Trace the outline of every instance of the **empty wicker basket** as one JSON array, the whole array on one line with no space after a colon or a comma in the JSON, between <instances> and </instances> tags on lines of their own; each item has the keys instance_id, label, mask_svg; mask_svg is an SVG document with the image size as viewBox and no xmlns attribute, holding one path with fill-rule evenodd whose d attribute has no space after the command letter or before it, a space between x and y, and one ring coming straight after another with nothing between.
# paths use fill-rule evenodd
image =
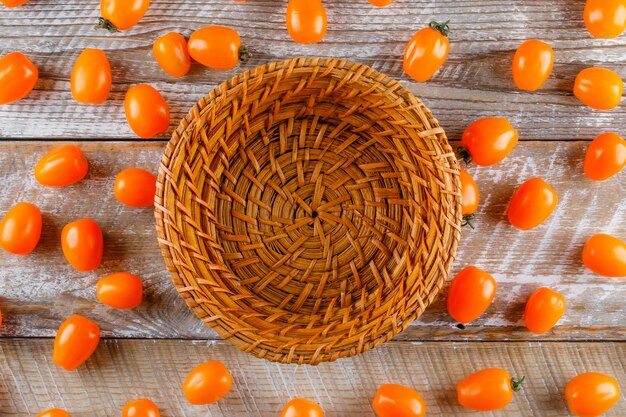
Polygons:
<instances>
[{"instance_id":1,"label":"empty wicker basket","mask_svg":"<svg viewBox=\"0 0 626 417\"><path fill-rule=\"evenodd\" d=\"M403 86L369 67L336 59L302 58L264 65L225 82L194 106L175 131L164 152L158 178L156 205L157 233L164 257L178 291L199 318L240 349L271 361L314 364L360 353L391 339L422 314L443 285L456 251L460 231L461 213L457 162L443 131L428 109Z\"/></svg>"}]
</instances>

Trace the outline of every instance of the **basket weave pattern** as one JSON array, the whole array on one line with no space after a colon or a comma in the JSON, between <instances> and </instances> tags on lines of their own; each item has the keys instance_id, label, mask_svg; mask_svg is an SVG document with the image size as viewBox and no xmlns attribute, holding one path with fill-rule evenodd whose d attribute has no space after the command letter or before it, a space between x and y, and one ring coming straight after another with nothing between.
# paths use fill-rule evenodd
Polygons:
<instances>
[{"instance_id":1,"label":"basket weave pattern","mask_svg":"<svg viewBox=\"0 0 626 417\"><path fill-rule=\"evenodd\" d=\"M360 353L391 339L418 317L432 301L445 280L458 245L461 219L458 167L443 130L427 108L402 85L366 66L336 59L302 58L266 65L232 78L198 102L181 122L165 149L159 172L155 209L159 242L178 291L199 318L240 349L273 361L314 364Z\"/></svg>"}]
</instances>

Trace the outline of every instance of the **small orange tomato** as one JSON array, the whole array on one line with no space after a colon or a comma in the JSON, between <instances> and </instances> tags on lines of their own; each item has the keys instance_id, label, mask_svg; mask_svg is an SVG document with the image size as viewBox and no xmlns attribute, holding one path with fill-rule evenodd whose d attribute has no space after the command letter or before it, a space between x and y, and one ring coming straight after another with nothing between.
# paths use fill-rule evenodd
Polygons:
<instances>
[{"instance_id":1,"label":"small orange tomato","mask_svg":"<svg viewBox=\"0 0 626 417\"><path fill-rule=\"evenodd\" d=\"M6 6L7 8L11 8L19 6L29 1L27 0L0 0L0 2Z\"/></svg>"},{"instance_id":2,"label":"small orange tomato","mask_svg":"<svg viewBox=\"0 0 626 417\"><path fill-rule=\"evenodd\" d=\"M98 27L106 29L113 33L119 30L126 30L136 25L144 16L150 4L150 0L101 0L100 6L101 16Z\"/></svg>"},{"instance_id":3,"label":"small orange tomato","mask_svg":"<svg viewBox=\"0 0 626 417\"><path fill-rule=\"evenodd\" d=\"M408 387L394 384L383 384L377 391L373 401L373 407L378 417L423 417L426 412L426 406L424 400L418 392Z\"/></svg>"},{"instance_id":4,"label":"small orange tomato","mask_svg":"<svg viewBox=\"0 0 626 417\"><path fill-rule=\"evenodd\" d=\"M163 70L173 77L181 77L187 74L191 66L191 61L187 46L187 41L181 34L174 32L170 32L156 40L153 45L153 53L157 62Z\"/></svg>"},{"instance_id":5,"label":"small orange tomato","mask_svg":"<svg viewBox=\"0 0 626 417\"><path fill-rule=\"evenodd\" d=\"M553 328L563 315L566 308L566 300L561 294L548 288L539 288L529 298L526 305L524 316L526 327L532 332L538 334L543 334Z\"/></svg>"},{"instance_id":6,"label":"small orange tomato","mask_svg":"<svg viewBox=\"0 0 626 417\"><path fill-rule=\"evenodd\" d=\"M478 411L490 411L503 408L511 402L512 398L512 393L519 391L524 378L519 380L511 378L507 372L498 368L489 368L477 372L469 376L460 382L457 386L457 397L460 404L465 407Z\"/></svg>"},{"instance_id":7,"label":"small orange tomato","mask_svg":"<svg viewBox=\"0 0 626 417\"><path fill-rule=\"evenodd\" d=\"M74 315L66 320L62 324L57 332L54 342L53 360L55 364L69 371L76 369L90 357L96 349L100 338L100 328L96 323L80 315Z\"/></svg>"},{"instance_id":8,"label":"small orange tomato","mask_svg":"<svg viewBox=\"0 0 626 417\"><path fill-rule=\"evenodd\" d=\"M626 277L626 243L619 239L609 235L603 234L596 234L588 239L583 247L582 259L585 266L597 274L607 277Z\"/></svg>"},{"instance_id":9,"label":"small orange tomato","mask_svg":"<svg viewBox=\"0 0 626 417\"><path fill-rule=\"evenodd\" d=\"M230 374L224 364L219 361L211 361L199 365L190 372L183 385L183 390L188 401L194 405L200 405L213 403L224 397L230 390L232 386L232 379Z\"/></svg>"},{"instance_id":10,"label":"small orange tomato","mask_svg":"<svg viewBox=\"0 0 626 417\"><path fill-rule=\"evenodd\" d=\"M588 68L581 71L576 77L573 91L575 96L583 103L592 108L600 110L609 110L618 106L621 100L623 89L623 82L619 75L613 71L605 68Z\"/></svg>"},{"instance_id":11,"label":"small orange tomato","mask_svg":"<svg viewBox=\"0 0 626 417\"><path fill-rule=\"evenodd\" d=\"M70 414L64 410L57 408L53 408L55 409L50 409L43 412L37 415L37 417L70 417Z\"/></svg>"},{"instance_id":12,"label":"small orange tomato","mask_svg":"<svg viewBox=\"0 0 626 417\"><path fill-rule=\"evenodd\" d=\"M35 177L38 182L45 186L66 186L77 182L84 178L88 171L88 162L80 148L74 145L63 145L50 151L40 159L35 168Z\"/></svg>"},{"instance_id":13,"label":"small orange tomato","mask_svg":"<svg viewBox=\"0 0 626 417\"><path fill-rule=\"evenodd\" d=\"M19 52L11 52L0 59L0 105L11 103L20 100L29 94L34 87L38 79L38 70L26 55Z\"/></svg>"},{"instance_id":14,"label":"small orange tomato","mask_svg":"<svg viewBox=\"0 0 626 417\"><path fill-rule=\"evenodd\" d=\"M7 252L14 254L23 255L31 253L37 245L40 239L42 224L42 218L41 213L38 207L32 204L25 202L20 202L11 208L4 217L0 225L0 247Z\"/></svg>"},{"instance_id":15,"label":"small orange tomato","mask_svg":"<svg viewBox=\"0 0 626 417\"><path fill-rule=\"evenodd\" d=\"M322 408L316 403L302 398L295 398L288 402L283 409L280 417L323 417L324 415Z\"/></svg>"},{"instance_id":16,"label":"small orange tomato","mask_svg":"<svg viewBox=\"0 0 626 417\"><path fill-rule=\"evenodd\" d=\"M565 391L565 396L570 412L576 416L583 417L595 417L604 414L616 404L620 397L620 393L618 383L616 379L610 376L604 374L591 372L581 374L570 380L566 386Z\"/></svg>"},{"instance_id":17,"label":"small orange tomato","mask_svg":"<svg viewBox=\"0 0 626 417\"><path fill-rule=\"evenodd\" d=\"M150 400L145 398L132 401L126 404L122 412L122 417L159 417L160 413L156 405Z\"/></svg>"},{"instance_id":18,"label":"small orange tomato","mask_svg":"<svg viewBox=\"0 0 626 417\"><path fill-rule=\"evenodd\" d=\"M135 207L145 207L152 206L154 202L154 198L156 191L156 183L157 177L153 174L145 170L136 168L129 168L122 171L116 176L114 188L114 192L117 199L122 203L128 206Z\"/></svg>"},{"instance_id":19,"label":"small orange tomato","mask_svg":"<svg viewBox=\"0 0 626 417\"><path fill-rule=\"evenodd\" d=\"M493 165L503 160L512 150L517 144L519 135L516 129L512 127L508 120L504 118L483 118L474 122L467 127L462 135L460 153L460 157L468 163L472 161L479 165L484 166Z\"/></svg>"},{"instance_id":20,"label":"small orange tomato","mask_svg":"<svg viewBox=\"0 0 626 417\"><path fill-rule=\"evenodd\" d=\"M460 167L460 173L461 191L462 213L464 222L463 225L468 225L472 226L473 215L476 211L478 207L480 199L478 187L471 175L464 169Z\"/></svg>"},{"instance_id":21,"label":"small orange tomato","mask_svg":"<svg viewBox=\"0 0 626 417\"><path fill-rule=\"evenodd\" d=\"M209 26L194 31L188 41L188 51L192 58L204 66L218 70L229 70L236 66L240 58L245 59L246 52L246 48L241 46L241 40L239 34L234 30L230 28L222 26Z\"/></svg>"},{"instance_id":22,"label":"small orange tomato","mask_svg":"<svg viewBox=\"0 0 626 417\"><path fill-rule=\"evenodd\" d=\"M369 2L373 5L377 7L384 7L391 4L397 0L369 0Z\"/></svg>"},{"instance_id":23,"label":"small orange tomato","mask_svg":"<svg viewBox=\"0 0 626 417\"><path fill-rule=\"evenodd\" d=\"M486 311L493 301L496 293L496 281L490 274L474 266L465 267L453 280L448 293L447 304L447 309L450 315L460 323L465 324L473 321Z\"/></svg>"},{"instance_id":24,"label":"small orange tomato","mask_svg":"<svg viewBox=\"0 0 626 417\"><path fill-rule=\"evenodd\" d=\"M450 30L447 22L441 24L433 21L428 28L424 28L415 33L405 48L403 60L403 70L410 76L417 81L424 82L431 78L434 74L443 64L448 56L450 44L447 37Z\"/></svg>"},{"instance_id":25,"label":"small orange tomato","mask_svg":"<svg viewBox=\"0 0 626 417\"><path fill-rule=\"evenodd\" d=\"M585 24L588 30L594 37L603 38L616 38L623 32L626 27L626 0L587 0L584 12L584 18Z\"/></svg>"},{"instance_id":26,"label":"small orange tomato","mask_svg":"<svg viewBox=\"0 0 626 417\"><path fill-rule=\"evenodd\" d=\"M546 43L538 40L527 40L518 48L514 56L512 69L514 82L520 90L535 91L542 86L552 72L554 61L554 55L552 47Z\"/></svg>"},{"instance_id":27,"label":"small orange tomato","mask_svg":"<svg viewBox=\"0 0 626 417\"><path fill-rule=\"evenodd\" d=\"M621 171L626 165L626 141L616 133L606 132L596 137L592 142L587 150L584 162L584 172L588 178L599 181L607 179Z\"/></svg>"},{"instance_id":28,"label":"small orange tomato","mask_svg":"<svg viewBox=\"0 0 626 417\"><path fill-rule=\"evenodd\" d=\"M158 91L152 87L146 84L139 84L128 89L125 98L125 109L126 117L130 127L139 137L146 138L151 138L166 131L169 127L170 121L170 115L168 105Z\"/></svg>"},{"instance_id":29,"label":"small orange tomato","mask_svg":"<svg viewBox=\"0 0 626 417\"><path fill-rule=\"evenodd\" d=\"M112 80L110 63L106 55L102 50L98 49L87 48L81 52L76 61L73 68L70 82L72 95L76 101L81 103L96 104L102 104L107 98L111 88Z\"/></svg>"},{"instance_id":30,"label":"small orange tomato","mask_svg":"<svg viewBox=\"0 0 626 417\"><path fill-rule=\"evenodd\" d=\"M138 276L125 272L118 272L102 278L97 282L97 297L100 302L111 307L119 309L131 309L136 307L142 303L142 281Z\"/></svg>"},{"instance_id":31,"label":"small orange tomato","mask_svg":"<svg viewBox=\"0 0 626 417\"><path fill-rule=\"evenodd\" d=\"M508 218L510 223L517 228L523 230L529 230L534 228L543 223L553 212L558 202L558 196L555 190L543 180L539 178L533 178L528 180L524 183L516 190L511 199L508 210Z\"/></svg>"},{"instance_id":32,"label":"small orange tomato","mask_svg":"<svg viewBox=\"0 0 626 417\"><path fill-rule=\"evenodd\" d=\"M76 270L83 271L90 271L95 269L99 266L103 252L103 238L101 230L96 222L88 218L75 221L66 225L62 230L61 242L63 254L68 261Z\"/></svg>"},{"instance_id":33,"label":"small orange tomato","mask_svg":"<svg viewBox=\"0 0 626 417\"><path fill-rule=\"evenodd\" d=\"M323 4L321 0L289 0L286 15L286 21L288 33L295 42L301 44L311 44L320 42L324 38L327 27L327 16Z\"/></svg>"}]
</instances>

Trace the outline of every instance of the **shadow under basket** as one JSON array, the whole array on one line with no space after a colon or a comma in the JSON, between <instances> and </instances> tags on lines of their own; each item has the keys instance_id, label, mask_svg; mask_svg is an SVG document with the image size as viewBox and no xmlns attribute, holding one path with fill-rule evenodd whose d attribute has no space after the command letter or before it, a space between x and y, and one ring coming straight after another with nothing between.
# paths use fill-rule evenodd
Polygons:
<instances>
[{"instance_id":1,"label":"shadow under basket","mask_svg":"<svg viewBox=\"0 0 626 417\"><path fill-rule=\"evenodd\" d=\"M457 250L461 221L460 187L457 161L443 130L422 102L397 82L367 66L336 59L300 58L264 65L232 78L201 99L181 122L164 151L158 177L155 210L159 244L177 290L198 317L235 346L258 357L284 363L315 364L361 353L393 338L424 312L444 283Z\"/></svg>"}]
</instances>

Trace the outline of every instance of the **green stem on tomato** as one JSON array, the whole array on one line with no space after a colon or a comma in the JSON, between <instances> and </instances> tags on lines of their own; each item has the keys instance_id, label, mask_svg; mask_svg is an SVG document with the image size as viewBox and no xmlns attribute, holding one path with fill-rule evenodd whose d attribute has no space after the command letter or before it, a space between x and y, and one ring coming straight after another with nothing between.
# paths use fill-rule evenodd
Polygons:
<instances>
[{"instance_id":1,"label":"green stem on tomato","mask_svg":"<svg viewBox=\"0 0 626 417\"><path fill-rule=\"evenodd\" d=\"M101 17L100 17L98 21L98 26L97 24L96 29L105 29L112 33L115 33L120 31L109 21Z\"/></svg>"},{"instance_id":2,"label":"green stem on tomato","mask_svg":"<svg viewBox=\"0 0 626 417\"><path fill-rule=\"evenodd\" d=\"M472 158L470 153L468 149L462 146L457 147L458 159L462 160L467 165L468 165L472 162Z\"/></svg>"},{"instance_id":3,"label":"green stem on tomato","mask_svg":"<svg viewBox=\"0 0 626 417\"><path fill-rule=\"evenodd\" d=\"M440 32L443 36L448 37L450 30L449 24L450 20L447 21L443 23L439 23L435 21L431 21L429 25L429 27Z\"/></svg>"},{"instance_id":4,"label":"green stem on tomato","mask_svg":"<svg viewBox=\"0 0 626 417\"><path fill-rule=\"evenodd\" d=\"M250 59L252 55L248 48L246 46L242 45L239 49L239 60L244 63L249 59Z\"/></svg>"},{"instance_id":5,"label":"green stem on tomato","mask_svg":"<svg viewBox=\"0 0 626 417\"><path fill-rule=\"evenodd\" d=\"M522 387L522 383L524 382L525 378L525 376L524 376L520 379L512 378L511 381L511 386L514 392L516 392L520 391Z\"/></svg>"},{"instance_id":6,"label":"green stem on tomato","mask_svg":"<svg viewBox=\"0 0 626 417\"><path fill-rule=\"evenodd\" d=\"M462 227L468 226L472 229L476 229L475 228L472 222L474 220L475 216L474 214L467 214L469 215L464 215L462 221Z\"/></svg>"}]
</instances>

